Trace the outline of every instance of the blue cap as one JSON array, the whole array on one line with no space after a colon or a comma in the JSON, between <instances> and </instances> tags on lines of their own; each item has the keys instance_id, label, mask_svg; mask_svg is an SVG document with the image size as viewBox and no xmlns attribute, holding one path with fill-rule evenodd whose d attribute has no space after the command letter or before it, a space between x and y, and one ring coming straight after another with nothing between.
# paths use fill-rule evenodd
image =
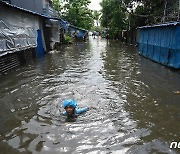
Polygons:
<instances>
[{"instance_id":1,"label":"blue cap","mask_svg":"<svg viewBox=\"0 0 180 154\"><path fill-rule=\"evenodd\" d=\"M64 100L62 103L63 108L66 108L68 106L72 106L70 107L76 108L77 104L75 100L70 99L68 100Z\"/></svg>"}]
</instances>

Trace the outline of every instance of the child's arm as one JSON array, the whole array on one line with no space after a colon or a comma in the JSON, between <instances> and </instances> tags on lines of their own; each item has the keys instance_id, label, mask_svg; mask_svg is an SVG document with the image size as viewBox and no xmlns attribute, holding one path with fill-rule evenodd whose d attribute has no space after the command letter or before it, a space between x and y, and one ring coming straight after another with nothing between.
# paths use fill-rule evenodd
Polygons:
<instances>
[{"instance_id":1,"label":"child's arm","mask_svg":"<svg viewBox=\"0 0 180 154\"><path fill-rule=\"evenodd\" d=\"M83 107L85 108L76 109L76 114L80 114L86 112L88 109L88 107Z\"/></svg>"},{"instance_id":2,"label":"child's arm","mask_svg":"<svg viewBox=\"0 0 180 154\"><path fill-rule=\"evenodd\" d=\"M64 110L63 115L67 115L67 112L65 111Z\"/></svg>"}]
</instances>

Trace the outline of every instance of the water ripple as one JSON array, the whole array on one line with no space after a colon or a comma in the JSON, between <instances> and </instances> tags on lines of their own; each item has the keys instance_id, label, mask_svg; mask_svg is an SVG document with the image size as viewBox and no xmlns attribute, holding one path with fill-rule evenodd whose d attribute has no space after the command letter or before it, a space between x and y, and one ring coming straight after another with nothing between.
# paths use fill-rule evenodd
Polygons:
<instances>
[{"instance_id":1,"label":"water ripple","mask_svg":"<svg viewBox=\"0 0 180 154\"><path fill-rule=\"evenodd\" d=\"M101 153L105 154L114 153L175 153L177 152L168 148L171 141L175 140L179 141L179 123L175 123L180 119L178 104L179 96L172 93L173 90L179 90L179 74L152 62L139 57L134 48L126 46L115 41L108 42L99 38L94 40L90 38L89 43L80 43L76 46L72 45L64 47L58 52L52 52L36 62L21 68L2 78L0 93L1 110L0 115L1 119L0 128L0 146L2 152L16 153L20 152L29 153L78 153ZM76 99L78 103L78 107L93 107L92 109L74 119L68 119L61 114L64 110L61 106L62 100L70 98Z\"/></svg>"}]
</instances>

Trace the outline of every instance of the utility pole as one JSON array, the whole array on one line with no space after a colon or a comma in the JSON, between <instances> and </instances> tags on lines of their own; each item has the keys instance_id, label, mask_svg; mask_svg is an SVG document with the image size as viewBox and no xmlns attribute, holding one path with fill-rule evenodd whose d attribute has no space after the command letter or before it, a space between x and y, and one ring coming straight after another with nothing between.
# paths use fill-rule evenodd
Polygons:
<instances>
[{"instance_id":1,"label":"utility pole","mask_svg":"<svg viewBox=\"0 0 180 154\"><path fill-rule=\"evenodd\" d=\"M180 0L179 0L179 4L178 11L178 22L180 18Z\"/></svg>"},{"instance_id":2,"label":"utility pole","mask_svg":"<svg viewBox=\"0 0 180 154\"><path fill-rule=\"evenodd\" d=\"M164 12L163 21L164 24L166 17L166 12L167 4L167 0L165 0ZM179 0L179 1L180 1L180 0Z\"/></svg>"}]
</instances>

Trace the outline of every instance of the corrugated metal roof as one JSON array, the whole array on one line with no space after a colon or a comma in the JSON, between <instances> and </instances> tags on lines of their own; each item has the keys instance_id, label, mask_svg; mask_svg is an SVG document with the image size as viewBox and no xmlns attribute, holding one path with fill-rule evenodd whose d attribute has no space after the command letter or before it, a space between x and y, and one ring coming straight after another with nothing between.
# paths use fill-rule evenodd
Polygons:
<instances>
[{"instance_id":1,"label":"corrugated metal roof","mask_svg":"<svg viewBox=\"0 0 180 154\"><path fill-rule=\"evenodd\" d=\"M146 26L138 27L138 29L148 28L159 27L169 26L173 26L180 25L180 22L169 22L167 23L160 24L154 25L150 25Z\"/></svg>"},{"instance_id":2,"label":"corrugated metal roof","mask_svg":"<svg viewBox=\"0 0 180 154\"><path fill-rule=\"evenodd\" d=\"M24 12L35 15L40 16L46 18L51 18L51 16L43 14L40 14L36 12L34 12L30 10L25 9L14 5L12 5L6 2L0 1L0 5L12 8L17 9Z\"/></svg>"}]
</instances>

